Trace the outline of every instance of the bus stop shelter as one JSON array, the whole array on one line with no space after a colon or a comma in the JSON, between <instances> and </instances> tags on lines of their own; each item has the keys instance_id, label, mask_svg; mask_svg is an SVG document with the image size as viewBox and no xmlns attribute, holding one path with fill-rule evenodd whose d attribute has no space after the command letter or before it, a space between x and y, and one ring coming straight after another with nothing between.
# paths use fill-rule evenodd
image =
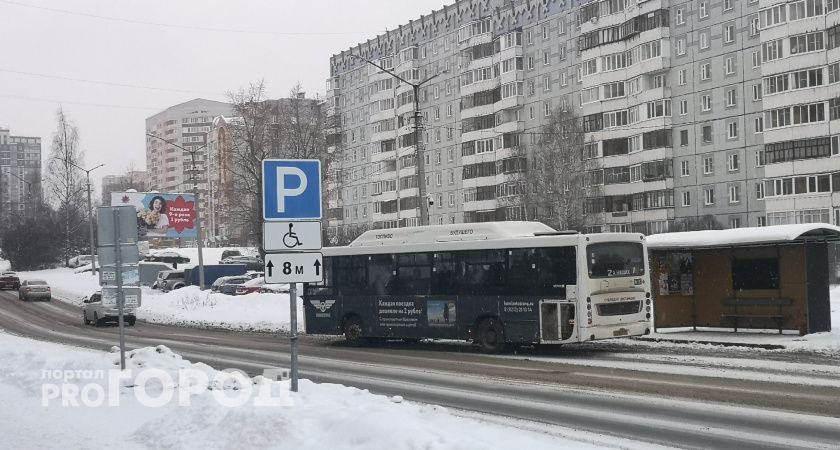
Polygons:
<instances>
[{"instance_id":1,"label":"bus stop shelter","mask_svg":"<svg viewBox=\"0 0 840 450\"><path fill-rule=\"evenodd\" d=\"M654 295L654 328L694 327L727 328L737 331L745 329L797 330L801 335L831 330L829 281L834 269L830 263L829 250L840 238L840 227L824 224L797 224L764 227L655 234L647 238Z\"/></svg>"}]
</instances>

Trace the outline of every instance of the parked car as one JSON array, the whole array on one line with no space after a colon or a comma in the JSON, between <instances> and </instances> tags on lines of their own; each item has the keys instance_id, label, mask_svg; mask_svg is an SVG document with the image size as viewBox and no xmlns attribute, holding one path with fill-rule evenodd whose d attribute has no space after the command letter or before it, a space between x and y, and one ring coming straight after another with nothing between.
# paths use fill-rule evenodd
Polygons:
<instances>
[{"instance_id":1,"label":"parked car","mask_svg":"<svg viewBox=\"0 0 840 450\"><path fill-rule=\"evenodd\" d=\"M190 263L190 258L186 257L175 252L169 251L155 253L145 258L145 261L154 262L161 262L166 263L171 265L175 268L177 268L177 264L186 263Z\"/></svg>"},{"instance_id":2,"label":"parked car","mask_svg":"<svg viewBox=\"0 0 840 450\"><path fill-rule=\"evenodd\" d=\"M157 279L151 288L161 290L165 292L168 291L181 288L185 286L183 270L165 270L159 272Z\"/></svg>"},{"instance_id":3,"label":"parked car","mask_svg":"<svg viewBox=\"0 0 840 450\"><path fill-rule=\"evenodd\" d=\"M210 287L211 291L215 292L219 292L227 294L234 294L236 286L245 282L252 279L244 275L239 275L237 276L226 276L218 278Z\"/></svg>"},{"instance_id":4,"label":"parked car","mask_svg":"<svg viewBox=\"0 0 840 450\"><path fill-rule=\"evenodd\" d=\"M20 284L19 291L19 299L24 301L35 300L40 300L51 301L51 289L45 280L25 280Z\"/></svg>"},{"instance_id":5,"label":"parked car","mask_svg":"<svg viewBox=\"0 0 840 450\"><path fill-rule=\"evenodd\" d=\"M260 292L260 290L266 283L264 277L258 277L241 284L237 286L236 290L235 295L243 295Z\"/></svg>"},{"instance_id":6,"label":"parked car","mask_svg":"<svg viewBox=\"0 0 840 450\"><path fill-rule=\"evenodd\" d=\"M19 278L15 272L6 272L0 275L0 289L11 289L16 290L20 288L21 283Z\"/></svg>"},{"instance_id":7,"label":"parked car","mask_svg":"<svg viewBox=\"0 0 840 450\"><path fill-rule=\"evenodd\" d=\"M117 306L103 306L101 291L97 291L89 297L84 298L82 303L83 325L93 324L98 327L109 321L119 321L119 312ZM133 305L125 305L123 313L125 324L133 327L136 321L135 308Z\"/></svg>"},{"instance_id":8,"label":"parked car","mask_svg":"<svg viewBox=\"0 0 840 450\"><path fill-rule=\"evenodd\" d=\"M244 264L248 270L264 270L264 264L261 258L250 256L233 256L228 258L221 261L222 264Z\"/></svg>"},{"instance_id":9,"label":"parked car","mask_svg":"<svg viewBox=\"0 0 840 450\"><path fill-rule=\"evenodd\" d=\"M259 292L262 293L281 293L288 294L290 291L290 284L269 284L267 283L260 287Z\"/></svg>"},{"instance_id":10,"label":"parked car","mask_svg":"<svg viewBox=\"0 0 840 450\"><path fill-rule=\"evenodd\" d=\"M242 256L241 252L238 250L224 250L221 255L220 262L221 263L225 260L231 257L236 256Z\"/></svg>"},{"instance_id":11,"label":"parked car","mask_svg":"<svg viewBox=\"0 0 840 450\"><path fill-rule=\"evenodd\" d=\"M70 259L68 263L68 267L73 268L77 268L81 266L88 265L92 263L92 255L79 255Z\"/></svg>"}]
</instances>

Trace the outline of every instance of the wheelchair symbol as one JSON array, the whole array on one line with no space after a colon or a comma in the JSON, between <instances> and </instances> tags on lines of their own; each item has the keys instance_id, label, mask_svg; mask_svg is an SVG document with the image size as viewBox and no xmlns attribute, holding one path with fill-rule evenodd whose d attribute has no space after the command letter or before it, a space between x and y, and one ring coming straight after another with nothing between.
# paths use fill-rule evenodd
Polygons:
<instances>
[{"instance_id":1,"label":"wheelchair symbol","mask_svg":"<svg viewBox=\"0 0 840 450\"><path fill-rule=\"evenodd\" d=\"M297 235L293 230L293 225L291 222L289 225L289 232L283 235L283 243L286 247L291 249L299 246L304 245L300 241Z\"/></svg>"}]
</instances>

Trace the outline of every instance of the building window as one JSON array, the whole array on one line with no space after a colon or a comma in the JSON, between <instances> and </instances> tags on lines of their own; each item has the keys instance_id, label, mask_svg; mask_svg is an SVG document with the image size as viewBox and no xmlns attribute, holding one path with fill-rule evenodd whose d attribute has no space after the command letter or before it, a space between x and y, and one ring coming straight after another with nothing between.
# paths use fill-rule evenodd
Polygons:
<instances>
[{"instance_id":1,"label":"building window","mask_svg":"<svg viewBox=\"0 0 840 450\"><path fill-rule=\"evenodd\" d=\"M739 228L741 223L741 219L738 217L733 217L729 219L729 227L734 229L735 228Z\"/></svg>"},{"instance_id":2,"label":"building window","mask_svg":"<svg viewBox=\"0 0 840 450\"><path fill-rule=\"evenodd\" d=\"M714 170L713 157L709 156L703 158L703 171L704 175L714 174Z\"/></svg>"},{"instance_id":3,"label":"building window","mask_svg":"<svg viewBox=\"0 0 840 450\"><path fill-rule=\"evenodd\" d=\"M727 107L733 107L737 105L737 92L735 88L731 88L733 89L728 89L726 92L726 97Z\"/></svg>"},{"instance_id":4,"label":"building window","mask_svg":"<svg viewBox=\"0 0 840 450\"><path fill-rule=\"evenodd\" d=\"M729 186L729 203L732 204L739 203L740 201L740 186L738 185L733 185Z\"/></svg>"},{"instance_id":5,"label":"building window","mask_svg":"<svg viewBox=\"0 0 840 450\"><path fill-rule=\"evenodd\" d=\"M738 125L737 121L732 121L727 124L727 138L730 139L737 139L738 137Z\"/></svg>"},{"instance_id":6,"label":"building window","mask_svg":"<svg viewBox=\"0 0 840 450\"><path fill-rule=\"evenodd\" d=\"M691 206L691 192L689 191L684 191L682 194L682 206L685 207Z\"/></svg>"},{"instance_id":7,"label":"building window","mask_svg":"<svg viewBox=\"0 0 840 450\"><path fill-rule=\"evenodd\" d=\"M764 120L763 116L759 115L761 116L756 117L754 121L755 121L755 134L758 134L763 133L764 125Z\"/></svg>"},{"instance_id":8,"label":"building window","mask_svg":"<svg viewBox=\"0 0 840 450\"><path fill-rule=\"evenodd\" d=\"M684 100L680 100L680 109L679 114L682 115L687 115L688 111L688 104L687 100L683 99Z\"/></svg>"},{"instance_id":9,"label":"building window","mask_svg":"<svg viewBox=\"0 0 840 450\"><path fill-rule=\"evenodd\" d=\"M733 8L733 1L735 0L724 0L723 5L724 5L723 10L726 11L731 11Z\"/></svg>"},{"instance_id":10,"label":"building window","mask_svg":"<svg viewBox=\"0 0 840 450\"><path fill-rule=\"evenodd\" d=\"M681 87L682 86L686 85L686 70L684 69L680 69L678 73L678 83Z\"/></svg>"},{"instance_id":11,"label":"building window","mask_svg":"<svg viewBox=\"0 0 840 450\"><path fill-rule=\"evenodd\" d=\"M681 161L681 171L680 176L685 177L690 175L689 161L687 160L683 160L685 161Z\"/></svg>"},{"instance_id":12,"label":"building window","mask_svg":"<svg viewBox=\"0 0 840 450\"><path fill-rule=\"evenodd\" d=\"M680 130L680 135L679 133L680 139L680 145L683 146L687 146L688 144L688 130Z\"/></svg>"},{"instance_id":13,"label":"building window","mask_svg":"<svg viewBox=\"0 0 840 450\"><path fill-rule=\"evenodd\" d=\"M715 196L714 187L707 187L705 188L704 189L704 204L708 206L709 205L714 205L715 201Z\"/></svg>"},{"instance_id":14,"label":"building window","mask_svg":"<svg viewBox=\"0 0 840 450\"><path fill-rule=\"evenodd\" d=\"M739 154L735 153L733 153L728 155L727 159L728 163L727 167L730 172L734 171L738 171L740 167L739 162Z\"/></svg>"},{"instance_id":15,"label":"building window","mask_svg":"<svg viewBox=\"0 0 840 450\"><path fill-rule=\"evenodd\" d=\"M683 25L685 22L684 16L684 12L683 8L678 8L676 11L676 24L679 25Z\"/></svg>"},{"instance_id":16,"label":"building window","mask_svg":"<svg viewBox=\"0 0 840 450\"><path fill-rule=\"evenodd\" d=\"M700 76L701 80L708 80L710 79L711 71L711 63L706 62L708 63L702 63L700 66Z\"/></svg>"},{"instance_id":17,"label":"building window","mask_svg":"<svg viewBox=\"0 0 840 450\"><path fill-rule=\"evenodd\" d=\"M713 141L712 130L712 126L710 125L703 125L702 128L702 139L704 143L710 143Z\"/></svg>"},{"instance_id":18,"label":"building window","mask_svg":"<svg viewBox=\"0 0 840 450\"><path fill-rule=\"evenodd\" d=\"M734 57L727 57L725 60L725 74L727 75L731 75L735 73L735 64Z\"/></svg>"},{"instance_id":19,"label":"building window","mask_svg":"<svg viewBox=\"0 0 840 450\"><path fill-rule=\"evenodd\" d=\"M700 44L699 46L701 50L704 50L709 48L710 42L709 30L701 30L699 33L699 40Z\"/></svg>"},{"instance_id":20,"label":"building window","mask_svg":"<svg viewBox=\"0 0 840 450\"><path fill-rule=\"evenodd\" d=\"M822 31L811 33L790 37L790 53L791 55L817 51L823 50L825 48L824 43L824 35Z\"/></svg>"},{"instance_id":21,"label":"building window","mask_svg":"<svg viewBox=\"0 0 840 450\"><path fill-rule=\"evenodd\" d=\"M706 112L711 111L712 106L711 95L702 95L701 100L701 107L702 111Z\"/></svg>"},{"instance_id":22,"label":"building window","mask_svg":"<svg viewBox=\"0 0 840 450\"><path fill-rule=\"evenodd\" d=\"M683 55L686 53L685 46L685 39L686 38L682 37L676 40L676 49L677 55Z\"/></svg>"},{"instance_id":23,"label":"building window","mask_svg":"<svg viewBox=\"0 0 840 450\"><path fill-rule=\"evenodd\" d=\"M730 43L734 42L735 34L735 25L733 24L728 24L724 26L724 35L725 43Z\"/></svg>"},{"instance_id":24,"label":"building window","mask_svg":"<svg viewBox=\"0 0 840 450\"><path fill-rule=\"evenodd\" d=\"M704 18L708 17L708 13L707 2L706 0L703 0L699 2L699 12L700 18Z\"/></svg>"},{"instance_id":25,"label":"building window","mask_svg":"<svg viewBox=\"0 0 840 450\"><path fill-rule=\"evenodd\" d=\"M755 183L755 187L756 197L757 200L761 200L764 199L765 195L765 186L763 182L757 182L759 183Z\"/></svg>"},{"instance_id":26,"label":"building window","mask_svg":"<svg viewBox=\"0 0 840 450\"><path fill-rule=\"evenodd\" d=\"M753 101L758 101L762 100L762 88L761 84L755 84L752 86L753 96Z\"/></svg>"}]
</instances>

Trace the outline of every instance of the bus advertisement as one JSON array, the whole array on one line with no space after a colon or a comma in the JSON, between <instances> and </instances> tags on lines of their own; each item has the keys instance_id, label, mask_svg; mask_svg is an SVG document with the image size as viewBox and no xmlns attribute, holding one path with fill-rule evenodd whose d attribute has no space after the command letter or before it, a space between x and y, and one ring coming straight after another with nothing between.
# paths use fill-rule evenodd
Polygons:
<instances>
[{"instance_id":1,"label":"bus advertisement","mask_svg":"<svg viewBox=\"0 0 840 450\"><path fill-rule=\"evenodd\" d=\"M500 352L509 344L560 344L648 334L651 327L651 286L644 235L629 233L580 234L576 232L559 232L537 222L489 222L483 223L431 226L367 231L347 247L324 248L324 283L306 285L304 296L306 328L309 334L342 335L354 344L373 339L454 339L472 341L486 352Z\"/></svg>"}]
</instances>

